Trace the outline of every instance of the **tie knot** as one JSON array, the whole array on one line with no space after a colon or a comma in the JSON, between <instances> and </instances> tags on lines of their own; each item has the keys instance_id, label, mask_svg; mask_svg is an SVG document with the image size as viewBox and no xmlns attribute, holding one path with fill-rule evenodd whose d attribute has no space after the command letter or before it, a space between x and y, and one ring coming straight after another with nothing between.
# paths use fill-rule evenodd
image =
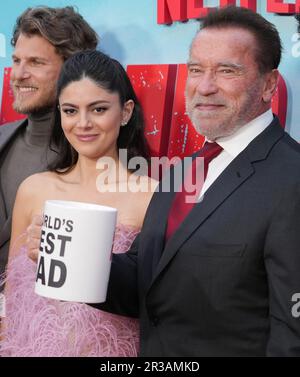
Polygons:
<instances>
[{"instance_id":1,"label":"tie knot","mask_svg":"<svg viewBox=\"0 0 300 377\"><path fill-rule=\"evenodd\" d=\"M215 142L208 142L206 141L204 145L200 151L199 152L199 157L205 157L203 158L207 161L205 162L208 163L213 159L219 155L223 149L220 145Z\"/></svg>"}]
</instances>

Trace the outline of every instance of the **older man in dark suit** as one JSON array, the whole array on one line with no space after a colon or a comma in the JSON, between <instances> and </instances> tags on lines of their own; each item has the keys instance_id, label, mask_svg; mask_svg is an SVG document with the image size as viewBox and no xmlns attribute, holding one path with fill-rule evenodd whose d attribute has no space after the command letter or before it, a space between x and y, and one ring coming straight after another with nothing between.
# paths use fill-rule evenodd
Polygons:
<instances>
[{"instance_id":1,"label":"older man in dark suit","mask_svg":"<svg viewBox=\"0 0 300 377\"><path fill-rule=\"evenodd\" d=\"M300 291L300 146L281 127L278 120L271 112L271 100L277 85L281 48L280 38L274 26L257 14L242 8L229 7L210 14L203 22L191 45L186 88L187 111L196 129L206 137L211 149L215 148L213 159L209 158L207 175L200 194L198 203L186 212L179 194L160 192L155 194L149 207L142 231L128 254L114 257L113 261L107 302L102 308L141 316L141 356L300 356L300 320L292 315L293 295ZM208 158L205 151L204 161Z\"/></svg>"}]
</instances>

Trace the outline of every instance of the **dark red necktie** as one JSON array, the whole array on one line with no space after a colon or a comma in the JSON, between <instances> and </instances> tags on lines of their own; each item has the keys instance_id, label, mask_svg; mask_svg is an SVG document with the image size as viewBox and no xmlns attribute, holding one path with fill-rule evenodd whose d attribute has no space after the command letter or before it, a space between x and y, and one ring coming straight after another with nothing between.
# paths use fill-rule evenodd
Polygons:
<instances>
[{"instance_id":1,"label":"dark red necktie","mask_svg":"<svg viewBox=\"0 0 300 377\"><path fill-rule=\"evenodd\" d=\"M209 164L213 159L219 155L223 148L214 142L212 143L206 142L203 148L199 152L192 162L186 178L190 183L191 181L195 182L195 178L197 174L197 169L199 166L199 157L203 157L204 169L203 179L201 183L194 192L187 192L185 183L182 185L181 190L177 192L174 199L169 213L168 220L166 235L166 242L183 221L187 215L196 203L206 178ZM187 198L192 196L197 199L192 201L188 201Z\"/></svg>"}]
</instances>

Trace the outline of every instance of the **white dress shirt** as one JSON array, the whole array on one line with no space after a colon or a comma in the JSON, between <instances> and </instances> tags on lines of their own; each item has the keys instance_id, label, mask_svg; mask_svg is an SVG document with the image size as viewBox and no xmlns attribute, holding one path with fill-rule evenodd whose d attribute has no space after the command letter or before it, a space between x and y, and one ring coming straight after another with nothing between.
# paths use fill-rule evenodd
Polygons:
<instances>
[{"instance_id":1,"label":"white dress shirt","mask_svg":"<svg viewBox=\"0 0 300 377\"><path fill-rule=\"evenodd\" d=\"M272 122L273 118L272 110L270 109L236 131L234 134L226 137L222 137L215 140L224 150L215 158L209 163L207 176L199 196L199 201L203 199L204 194L212 184L231 162L247 147L249 143L261 133Z\"/></svg>"}]
</instances>

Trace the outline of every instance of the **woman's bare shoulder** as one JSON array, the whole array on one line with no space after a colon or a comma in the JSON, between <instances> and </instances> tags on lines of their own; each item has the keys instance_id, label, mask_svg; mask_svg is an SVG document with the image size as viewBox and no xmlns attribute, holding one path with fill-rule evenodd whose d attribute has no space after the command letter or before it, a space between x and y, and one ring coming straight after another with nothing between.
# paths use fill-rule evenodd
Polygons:
<instances>
[{"instance_id":1,"label":"woman's bare shoulder","mask_svg":"<svg viewBox=\"0 0 300 377\"><path fill-rule=\"evenodd\" d=\"M49 183L57 181L57 173L48 171L43 171L45 172L36 173L32 175L31 175L24 180L23 183L27 185L36 184L40 184Z\"/></svg>"},{"instance_id":2,"label":"woman's bare shoulder","mask_svg":"<svg viewBox=\"0 0 300 377\"><path fill-rule=\"evenodd\" d=\"M57 174L53 172L40 172L42 173L37 173L32 175L28 177L23 181L19 187L18 192L24 195L28 195L32 196L32 195L51 190L51 189L57 180Z\"/></svg>"}]
</instances>

